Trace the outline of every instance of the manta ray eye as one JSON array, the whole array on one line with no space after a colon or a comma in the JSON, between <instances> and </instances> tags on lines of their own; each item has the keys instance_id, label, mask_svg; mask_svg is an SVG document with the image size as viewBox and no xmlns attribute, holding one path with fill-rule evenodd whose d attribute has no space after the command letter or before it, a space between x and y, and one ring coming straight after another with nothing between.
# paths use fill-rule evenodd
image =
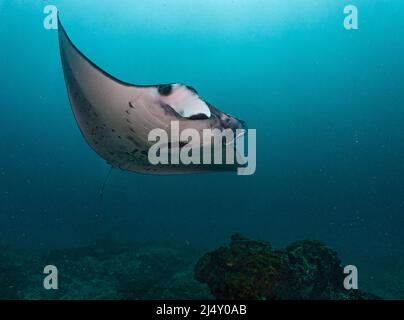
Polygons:
<instances>
[{"instance_id":1,"label":"manta ray eye","mask_svg":"<svg viewBox=\"0 0 404 320\"><path fill-rule=\"evenodd\" d=\"M171 94L172 92L172 85L168 84L170 85L162 85L158 86L158 92L163 96L167 96Z\"/></svg>"}]
</instances>

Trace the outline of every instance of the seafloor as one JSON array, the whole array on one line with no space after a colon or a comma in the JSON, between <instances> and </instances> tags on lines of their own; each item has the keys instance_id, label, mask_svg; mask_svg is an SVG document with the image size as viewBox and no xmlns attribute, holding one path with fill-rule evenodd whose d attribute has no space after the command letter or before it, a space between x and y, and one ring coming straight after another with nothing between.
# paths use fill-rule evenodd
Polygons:
<instances>
[{"instance_id":1,"label":"seafloor","mask_svg":"<svg viewBox=\"0 0 404 320\"><path fill-rule=\"evenodd\" d=\"M237 293L232 292L230 297L222 294L234 284L229 282L230 277L225 278L225 284L220 283L218 288L214 281L223 281L222 268L237 268L237 272L232 274L246 281L253 281L256 276L261 284L261 274L251 274L251 265L261 266L265 257L260 253L267 250L263 242L249 240L247 247L244 241L232 240L229 246L221 247L209 253L202 252L189 246L178 247L152 244L120 244L107 238L91 246L38 253L15 250L4 246L0 247L0 299L199 299L238 298ZM376 268L367 270L360 278L361 292L367 292L365 298L404 299L404 279L403 268L398 264L392 264L388 269L385 265L381 271ZM43 267L51 264L57 266L59 275L58 290L45 290L43 286ZM301 244L305 244L306 250L319 242L298 242L290 246L294 251ZM279 256L279 249L271 252L265 251L266 258ZM285 293L282 299L297 298L295 294ZM289 268L293 260L289 260L288 269L297 271L298 264ZM316 249L310 253L317 260L315 254L322 253ZM264 271L254 268L260 272L267 272L268 264ZM334 251L327 249L331 253L330 258L334 256ZM293 281L293 277L288 276L288 281ZM320 248L329 248L321 244ZM200 283L197 279L206 283ZM307 288L303 288L306 293Z\"/></svg>"}]
</instances>

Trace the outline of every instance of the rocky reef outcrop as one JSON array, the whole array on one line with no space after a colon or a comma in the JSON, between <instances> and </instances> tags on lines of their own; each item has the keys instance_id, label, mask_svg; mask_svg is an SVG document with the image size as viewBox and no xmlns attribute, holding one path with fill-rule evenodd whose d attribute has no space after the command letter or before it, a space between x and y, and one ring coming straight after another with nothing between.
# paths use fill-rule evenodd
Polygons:
<instances>
[{"instance_id":1,"label":"rocky reef outcrop","mask_svg":"<svg viewBox=\"0 0 404 320\"><path fill-rule=\"evenodd\" d=\"M340 300L353 299L377 299L378 297L363 292L359 290L346 290L343 286L344 274L340 259L335 251L321 242L308 240L295 242L284 249L275 249L267 242L249 239L235 233L231 238L230 246L223 246L212 252L205 254L197 263L195 269L195 278L199 281L208 285L213 295L218 299L336 299Z\"/></svg>"}]
</instances>

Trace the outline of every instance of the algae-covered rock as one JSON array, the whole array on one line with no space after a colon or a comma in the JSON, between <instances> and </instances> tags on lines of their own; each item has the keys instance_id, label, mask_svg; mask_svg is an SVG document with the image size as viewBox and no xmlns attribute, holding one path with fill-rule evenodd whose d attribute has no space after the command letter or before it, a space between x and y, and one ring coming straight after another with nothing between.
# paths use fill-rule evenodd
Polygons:
<instances>
[{"instance_id":1,"label":"algae-covered rock","mask_svg":"<svg viewBox=\"0 0 404 320\"><path fill-rule=\"evenodd\" d=\"M275 250L266 242L248 239L238 234L232 236L230 245L206 254L199 260L195 268L195 278L199 281L208 285L213 295L218 299L335 299L340 300L363 299L374 299L378 297L355 290L344 290L343 285L344 275L340 260L336 252L319 241L300 241L294 243L282 250Z\"/></svg>"},{"instance_id":2,"label":"algae-covered rock","mask_svg":"<svg viewBox=\"0 0 404 320\"><path fill-rule=\"evenodd\" d=\"M260 241L256 241L245 238L237 234L232 236L231 242L229 247L222 247L211 253L206 254L197 264L195 268L195 275L197 280L208 284L213 295L219 299L268 299L273 297L273 289L274 279L277 275L280 267L280 263L279 254L271 249L270 244Z\"/></svg>"},{"instance_id":3,"label":"algae-covered rock","mask_svg":"<svg viewBox=\"0 0 404 320\"><path fill-rule=\"evenodd\" d=\"M306 240L293 243L286 248L281 256L281 262L282 268L280 271L277 286L277 297L281 299L330 299L335 291L340 291L344 289L343 284L344 275L341 263L336 252L329 247L319 241L312 241Z\"/></svg>"}]
</instances>

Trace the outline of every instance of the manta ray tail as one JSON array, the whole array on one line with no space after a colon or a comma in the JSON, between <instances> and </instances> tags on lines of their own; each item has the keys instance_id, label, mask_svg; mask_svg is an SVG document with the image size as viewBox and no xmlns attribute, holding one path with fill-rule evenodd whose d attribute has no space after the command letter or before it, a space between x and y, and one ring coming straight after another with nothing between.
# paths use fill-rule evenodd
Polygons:
<instances>
[{"instance_id":1,"label":"manta ray tail","mask_svg":"<svg viewBox=\"0 0 404 320\"><path fill-rule=\"evenodd\" d=\"M103 199L104 195L104 191L108 180L110 176L113 169L113 165L112 167L111 165L105 177L102 185L100 189L99 195L101 202Z\"/></svg>"}]
</instances>

